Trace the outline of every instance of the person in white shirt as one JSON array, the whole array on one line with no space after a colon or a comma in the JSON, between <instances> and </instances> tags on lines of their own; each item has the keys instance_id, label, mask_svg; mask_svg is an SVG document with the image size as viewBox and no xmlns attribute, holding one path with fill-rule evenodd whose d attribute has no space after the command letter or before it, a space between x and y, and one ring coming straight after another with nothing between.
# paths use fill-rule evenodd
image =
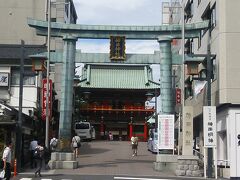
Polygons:
<instances>
[{"instance_id":1,"label":"person in white shirt","mask_svg":"<svg viewBox=\"0 0 240 180\"><path fill-rule=\"evenodd\" d=\"M37 177L37 174L40 178L42 176L41 173L42 166L44 155L44 149L42 141L40 144L39 142L39 146L38 144L34 152L35 156L34 159L35 157L35 163L36 161L37 165L35 173L35 177Z\"/></svg>"},{"instance_id":2,"label":"person in white shirt","mask_svg":"<svg viewBox=\"0 0 240 180\"><path fill-rule=\"evenodd\" d=\"M6 178L6 180L10 180L11 174L11 157L12 159L11 154L12 142L10 141L6 144L7 146L4 150L3 152L2 159L4 163L3 166L4 171L5 169L5 174L4 178Z\"/></svg>"},{"instance_id":3,"label":"person in white shirt","mask_svg":"<svg viewBox=\"0 0 240 180\"><path fill-rule=\"evenodd\" d=\"M72 143L71 143L73 148L73 152L75 157L78 158L79 153L79 149L81 145L81 143L80 145L81 141L80 137L75 134L75 137L74 135L72 139Z\"/></svg>"},{"instance_id":4,"label":"person in white shirt","mask_svg":"<svg viewBox=\"0 0 240 180\"><path fill-rule=\"evenodd\" d=\"M56 151L57 145L58 143L58 139L54 137L50 140L50 148L52 152Z\"/></svg>"},{"instance_id":5,"label":"person in white shirt","mask_svg":"<svg viewBox=\"0 0 240 180\"><path fill-rule=\"evenodd\" d=\"M36 141L34 137L30 143L30 145L29 150L31 154L30 155L30 162L32 170L34 167L35 169L37 165L35 161L34 160L34 152L35 150L38 145L37 139Z\"/></svg>"},{"instance_id":6,"label":"person in white shirt","mask_svg":"<svg viewBox=\"0 0 240 180\"><path fill-rule=\"evenodd\" d=\"M138 144L138 136L137 138L134 134L131 138L131 143L133 152L132 156L137 156Z\"/></svg>"}]
</instances>

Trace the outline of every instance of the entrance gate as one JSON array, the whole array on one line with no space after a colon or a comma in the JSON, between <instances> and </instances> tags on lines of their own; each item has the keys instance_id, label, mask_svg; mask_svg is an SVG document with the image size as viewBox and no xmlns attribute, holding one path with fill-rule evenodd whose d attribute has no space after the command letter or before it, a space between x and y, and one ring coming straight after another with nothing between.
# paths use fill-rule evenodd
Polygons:
<instances>
[{"instance_id":1,"label":"entrance gate","mask_svg":"<svg viewBox=\"0 0 240 180\"><path fill-rule=\"evenodd\" d=\"M53 22L55 23L51 23L51 36L63 38L64 44L64 48L62 56L57 56L57 53L50 56L56 57L55 62L61 61L63 65L61 91L62 96L61 99L60 111L59 134L59 139L62 141L61 150L65 151L69 149L69 141L71 137L71 121L72 119L73 83L75 63L75 59L80 57L79 62L85 63L81 59L81 53L76 53L76 42L78 38L83 39L83 38L92 39L107 39L111 36L124 36L128 39L145 40L158 40L160 47L160 57L159 61L154 55L145 63L153 64L160 63L161 94L162 112L164 114L169 114L173 113L172 79L172 69L173 59L171 49L171 43L172 39L181 39L181 25L176 24L165 26L106 26L90 25L68 24ZM208 21L207 21L185 25L185 38L199 38L202 30L208 28ZM28 25L36 29L36 34L43 36L47 36L48 22L31 19L28 19ZM136 64L141 64L144 62L138 62L137 58L132 61ZM91 61L90 54L86 59ZM103 63L107 63L107 58ZM177 63L181 64L184 62L179 62Z\"/></svg>"}]
</instances>

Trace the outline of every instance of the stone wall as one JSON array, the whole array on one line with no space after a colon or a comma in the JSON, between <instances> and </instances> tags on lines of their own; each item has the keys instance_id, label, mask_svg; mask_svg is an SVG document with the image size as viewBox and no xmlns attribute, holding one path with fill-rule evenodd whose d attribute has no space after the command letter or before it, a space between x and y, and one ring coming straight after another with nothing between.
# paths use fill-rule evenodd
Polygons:
<instances>
[{"instance_id":1,"label":"stone wall","mask_svg":"<svg viewBox=\"0 0 240 180\"><path fill-rule=\"evenodd\" d=\"M175 172L176 175L179 176L189 176L198 177L202 177L204 172L200 165L199 164L199 160L198 158L193 156L191 157L181 157L181 155L178 159L178 163L177 168Z\"/></svg>"}]
</instances>

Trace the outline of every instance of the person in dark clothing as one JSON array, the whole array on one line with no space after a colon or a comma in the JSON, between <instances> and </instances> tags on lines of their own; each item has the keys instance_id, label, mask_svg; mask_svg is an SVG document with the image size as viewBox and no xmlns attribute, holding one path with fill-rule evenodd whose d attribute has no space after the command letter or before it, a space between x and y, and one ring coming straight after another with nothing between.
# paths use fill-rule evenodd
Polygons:
<instances>
[{"instance_id":1,"label":"person in dark clothing","mask_svg":"<svg viewBox=\"0 0 240 180\"><path fill-rule=\"evenodd\" d=\"M12 142L10 141L5 145L8 146L4 149L2 157L3 163L3 169L5 170L5 174L4 178L6 178L6 180L10 180L11 176L11 157L12 159L11 154Z\"/></svg>"},{"instance_id":2,"label":"person in dark clothing","mask_svg":"<svg viewBox=\"0 0 240 180\"><path fill-rule=\"evenodd\" d=\"M35 139L37 138L33 138L31 142L30 143L29 149L30 153L30 164L32 169L35 168L36 168L37 164L36 166L36 161L34 159L34 152L38 144L37 140Z\"/></svg>"},{"instance_id":3,"label":"person in dark clothing","mask_svg":"<svg viewBox=\"0 0 240 180\"><path fill-rule=\"evenodd\" d=\"M45 169L47 170L51 168L48 166L48 162L50 161L51 157L51 152L49 148L45 147L44 148L44 155Z\"/></svg>"}]
</instances>

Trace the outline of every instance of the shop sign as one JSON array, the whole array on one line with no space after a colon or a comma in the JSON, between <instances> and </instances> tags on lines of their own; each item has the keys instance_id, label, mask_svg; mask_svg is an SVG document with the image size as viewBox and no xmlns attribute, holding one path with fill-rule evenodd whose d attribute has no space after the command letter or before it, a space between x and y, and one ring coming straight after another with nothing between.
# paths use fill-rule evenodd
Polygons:
<instances>
[{"instance_id":1,"label":"shop sign","mask_svg":"<svg viewBox=\"0 0 240 180\"><path fill-rule=\"evenodd\" d=\"M158 141L159 149L174 149L174 115L158 115Z\"/></svg>"},{"instance_id":2,"label":"shop sign","mask_svg":"<svg viewBox=\"0 0 240 180\"><path fill-rule=\"evenodd\" d=\"M216 106L204 106L203 108L203 112L204 130L204 147L216 147Z\"/></svg>"},{"instance_id":3,"label":"shop sign","mask_svg":"<svg viewBox=\"0 0 240 180\"><path fill-rule=\"evenodd\" d=\"M0 87L7 87L9 84L9 74L7 73L0 73Z\"/></svg>"}]
</instances>

